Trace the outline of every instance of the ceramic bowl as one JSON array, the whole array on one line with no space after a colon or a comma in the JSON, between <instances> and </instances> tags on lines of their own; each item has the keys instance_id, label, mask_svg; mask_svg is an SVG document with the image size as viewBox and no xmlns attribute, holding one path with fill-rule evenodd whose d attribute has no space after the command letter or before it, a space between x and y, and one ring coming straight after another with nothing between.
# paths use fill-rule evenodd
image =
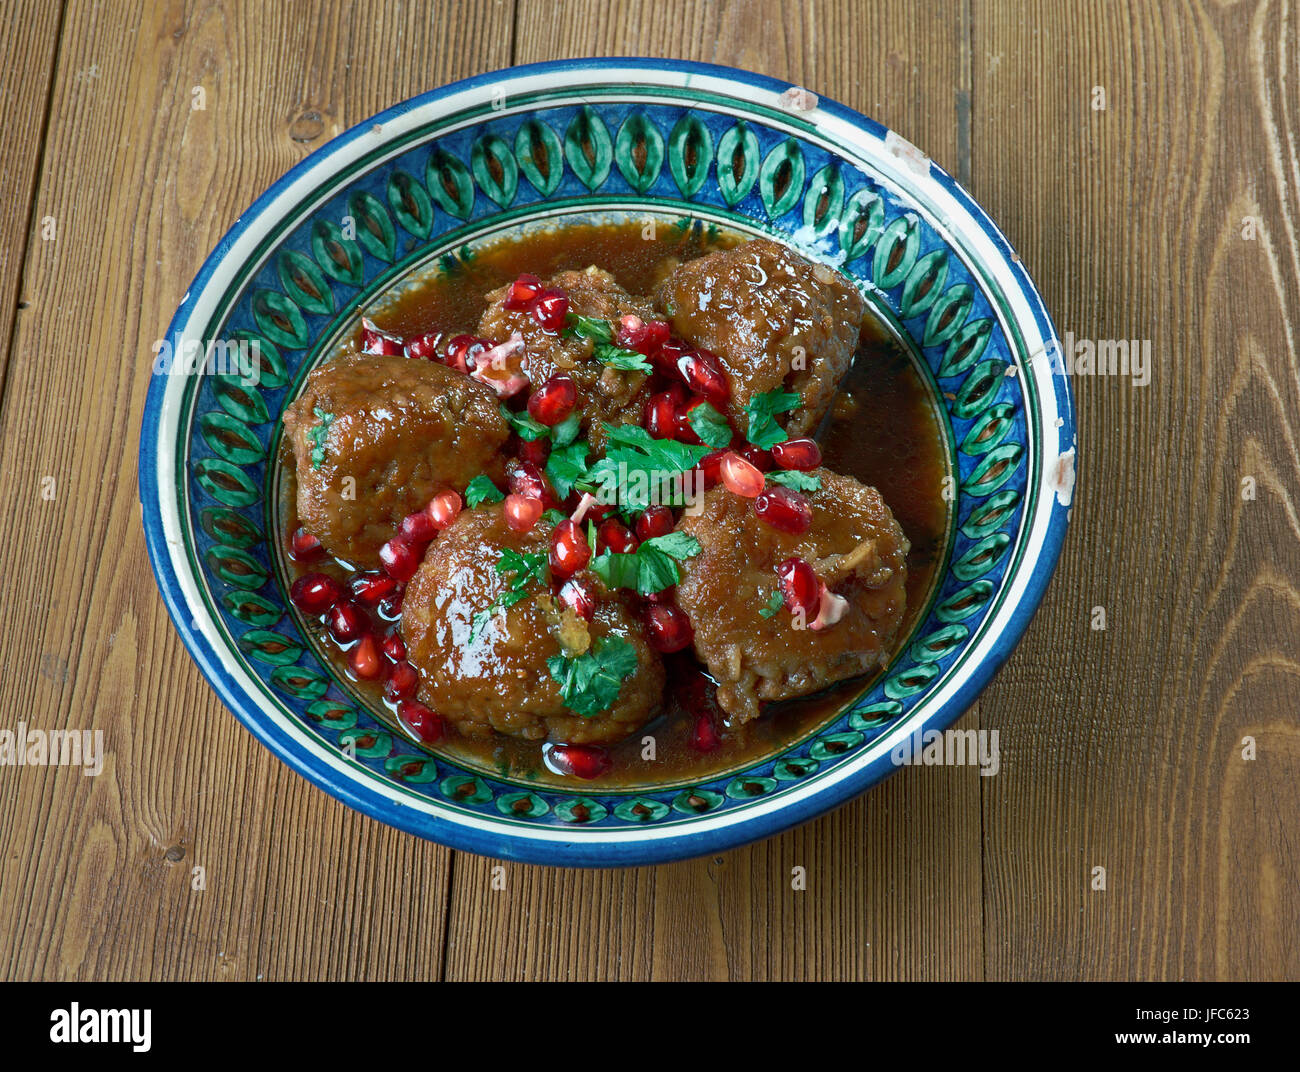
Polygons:
<instances>
[{"instance_id":1,"label":"ceramic bowl","mask_svg":"<svg viewBox=\"0 0 1300 1072\"><path fill-rule=\"evenodd\" d=\"M142 428L139 476L148 549L161 593L186 646L222 699L252 733L292 768L350 806L404 830L461 849L508 859L583 866L653 863L717 851L770 835L851 799L893 771L896 745L957 720L1009 654L1045 592L1066 528L1076 452L1072 399L1044 304L1008 242L967 193L910 143L846 107L742 70L679 62L603 59L524 66L455 83L389 109L343 134L306 159L260 197L212 252L180 304L156 363ZM305 636L289 603L271 465L282 411L331 342L375 297L414 273L451 266L487 236L541 221L650 211L778 238L845 271L907 342L943 416L954 500L940 582L907 641L873 686L810 736L750 767L697 783L621 791L523 784L426 752L365 707ZM259 368L251 378L237 366L255 342Z\"/></svg>"}]
</instances>

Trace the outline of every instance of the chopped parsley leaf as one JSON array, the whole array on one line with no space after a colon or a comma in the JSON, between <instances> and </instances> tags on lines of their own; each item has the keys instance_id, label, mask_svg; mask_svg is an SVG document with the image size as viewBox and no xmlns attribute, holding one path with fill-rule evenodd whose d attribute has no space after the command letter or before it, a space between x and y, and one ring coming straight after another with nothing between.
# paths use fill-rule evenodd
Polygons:
<instances>
[{"instance_id":1,"label":"chopped parsley leaf","mask_svg":"<svg viewBox=\"0 0 1300 1072\"><path fill-rule=\"evenodd\" d=\"M499 594L487 608L477 613L472 620L469 640L473 642L496 610L510 607L531 595L529 588L534 582L543 580L549 556L544 552L521 553L511 548L507 548L502 551L494 568L497 573L503 576L513 574L505 591Z\"/></svg>"},{"instance_id":2,"label":"chopped parsley leaf","mask_svg":"<svg viewBox=\"0 0 1300 1072\"><path fill-rule=\"evenodd\" d=\"M629 511L643 511L654 502L666 505L684 505L682 475L695 467L710 448L666 439L655 439L645 429L635 425L615 425L606 423L607 443L605 456L590 467L577 486L596 495L601 503L619 505Z\"/></svg>"},{"instance_id":3,"label":"chopped parsley leaf","mask_svg":"<svg viewBox=\"0 0 1300 1072\"><path fill-rule=\"evenodd\" d=\"M637 669L637 657L632 645L621 637L610 635L596 640L591 649L574 658L556 655L547 659L547 666L552 678L560 685L562 700L566 707L583 717L589 717L609 709L617 700L624 680Z\"/></svg>"},{"instance_id":4,"label":"chopped parsley leaf","mask_svg":"<svg viewBox=\"0 0 1300 1072\"><path fill-rule=\"evenodd\" d=\"M726 418L707 401L691 408L688 413L689 424L698 437L706 444L716 450L730 445L733 433L732 429Z\"/></svg>"},{"instance_id":5,"label":"chopped parsley leaf","mask_svg":"<svg viewBox=\"0 0 1300 1072\"><path fill-rule=\"evenodd\" d=\"M775 422L776 415L796 409L803 403L799 392L788 392L780 388L755 395L746 406L748 425L747 437L750 442L763 449L769 449L774 445L787 439L789 434Z\"/></svg>"},{"instance_id":6,"label":"chopped parsley leaf","mask_svg":"<svg viewBox=\"0 0 1300 1072\"><path fill-rule=\"evenodd\" d=\"M699 554L701 546L696 538L685 532L672 532L643 542L632 552L615 552L606 550L592 560L591 569L610 588L625 588L634 589L643 595L651 595L680 583L681 575L678 563Z\"/></svg>"},{"instance_id":7,"label":"chopped parsley leaf","mask_svg":"<svg viewBox=\"0 0 1300 1072\"><path fill-rule=\"evenodd\" d=\"M499 404L500 414L509 426L522 440L533 441L547 437L552 430L547 426L535 420L526 413L515 413L503 404Z\"/></svg>"},{"instance_id":8,"label":"chopped parsley leaf","mask_svg":"<svg viewBox=\"0 0 1300 1072\"><path fill-rule=\"evenodd\" d=\"M325 459L325 440L328 435L329 429L335 418L334 414L326 412L316 406L312 411L320 423L306 433L306 437L312 444L312 449L310 453L310 460L313 469L319 469Z\"/></svg>"},{"instance_id":9,"label":"chopped parsley leaf","mask_svg":"<svg viewBox=\"0 0 1300 1072\"><path fill-rule=\"evenodd\" d=\"M481 474L472 479L467 486L465 492L465 502L470 508L474 508L484 502L495 503L503 501L504 495L487 475Z\"/></svg>"},{"instance_id":10,"label":"chopped parsley leaf","mask_svg":"<svg viewBox=\"0 0 1300 1072\"><path fill-rule=\"evenodd\" d=\"M546 474L560 499L567 498L576 482L586 474L586 462L589 446L585 440L581 440L564 447L553 448L548 456L545 468Z\"/></svg>"},{"instance_id":11,"label":"chopped parsley leaf","mask_svg":"<svg viewBox=\"0 0 1300 1072\"><path fill-rule=\"evenodd\" d=\"M610 323L602 319L589 317L571 312L566 316L566 325L561 333L563 337L589 339L594 343L612 344L614 340L614 331Z\"/></svg>"},{"instance_id":12,"label":"chopped parsley leaf","mask_svg":"<svg viewBox=\"0 0 1300 1072\"><path fill-rule=\"evenodd\" d=\"M581 418L577 409L562 421L550 428L550 435L554 447L564 447L575 441L580 430L581 424Z\"/></svg>"},{"instance_id":13,"label":"chopped parsley leaf","mask_svg":"<svg viewBox=\"0 0 1300 1072\"><path fill-rule=\"evenodd\" d=\"M594 346L594 358L602 364L615 369L625 371L634 371L650 374L653 370L648 360L639 352L609 344L599 343Z\"/></svg>"},{"instance_id":14,"label":"chopped parsley leaf","mask_svg":"<svg viewBox=\"0 0 1300 1072\"><path fill-rule=\"evenodd\" d=\"M769 598L765 607L761 608L758 613L763 618L770 618L776 614L784 605L784 600L780 591L774 589Z\"/></svg>"},{"instance_id":15,"label":"chopped parsley leaf","mask_svg":"<svg viewBox=\"0 0 1300 1072\"><path fill-rule=\"evenodd\" d=\"M820 478L809 473L796 470L788 470L779 469L770 471L765 474L766 482L779 484L801 492L808 492L820 490L822 486Z\"/></svg>"}]
</instances>

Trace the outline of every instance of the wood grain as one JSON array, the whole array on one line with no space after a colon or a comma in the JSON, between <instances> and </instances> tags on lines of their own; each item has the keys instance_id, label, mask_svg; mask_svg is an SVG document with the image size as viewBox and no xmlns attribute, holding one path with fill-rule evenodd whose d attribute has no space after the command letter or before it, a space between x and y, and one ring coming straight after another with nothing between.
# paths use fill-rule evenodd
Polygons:
<instances>
[{"instance_id":1,"label":"wood grain","mask_svg":"<svg viewBox=\"0 0 1300 1072\"><path fill-rule=\"evenodd\" d=\"M1045 609L981 705L985 726L1001 730L1005 768L985 789L987 975L999 978L1294 978L1300 975L1300 860L1293 834L1300 798L1297 782L1300 608L1300 528L1297 524L1300 418L1295 333L1300 318L1297 173L1297 10L1291 5L1264 2L1238 5L975 5L973 192L1004 226L1042 288L1060 330L1085 339L1150 339L1155 367L1146 387L1120 377L1076 376L1081 466L1070 539ZM1106 868L1106 891L1091 889L1092 868ZM1106 608L1106 630L1092 630L1093 607ZM1241 758L1246 736L1257 740L1258 759ZM1259 484L1255 501L1241 498L1246 476ZM1095 86L1105 90L1105 109L1094 109Z\"/></svg>"},{"instance_id":2,"label":"wood grain","mask_svg":"<svg viewBox=\"0 0 1300 1072\"><path fill-rule=\"evenodd\" d=\"M0 609L23 628L6 631L0 698L6 724L103 729L109 754L105 772L95 779L51 767L0 771L0 974L21 978L408 978L440 975L449 854L352 813L294 775L257 744L222 707L181 646L153 585L144 550L135 475L138 429L150 375L151 349L203 258L245 206L314 145L397 99L509 59L510 9L496 3L457 5L458 18L415 4L183 5L72 2L67 11L36 202L59 221L59 240L29 247L21 286L31 302L15 333L0 446L0 504L12 533L0 553ZM57 482L52 502L39 494L46 475ZM191 889L193 867L204 868L205 890ZM204 88L204 110L194 110L195 86Z\"/></svg>"},{"instance_id":3,"label":"wood grain","mask_svg":"<svg viewBox=\"0 0 1300 1072\"><path fill-rule=\"evenodd\" d=\"M68 1L0 0L0 95L11 132L0 152L0 502L9 537L0 548L0 724L103 729L110 756L98 779L47 768L0 769L0 978L605 979L1300 978L1300 862L1296 850L1300 604L1300 141L1300 10L1292 1L942 3L468 0L435 4ZM750 848L662 868L593 873L504 864L505 889L492 890L492 862L427 845L359 816L287 771L222 709L170 627L145 561L135 481L136 444L153 344L207 251L260 190L336 132L393 102L467 74L533 60L603 54L690 58L750 68L827 94L890 125L971 186L1033 271L1061 330L1082 339L1151 339L1155 365L1147 387L1113 377L1076 377L1081 462L1071 535L1047 601L1015 654L963 724L1000 730L1002 773L982 780L971 769L911 768L836 813ZM39 242L33 223L49 214L58 237ZM1093 867L1105 867L1106 891L1090 889ZM794 867L807 869L807 890L791 889Z\"/></svg>"},{"instance_id":4,"label":"wood grain","mask_svg":"<svg viewBox=\"0 0 1300 1072\"><path fill-rule=\"evenodd\" d=\"M41 218L35 215L34 183L45 140L47 113L62 15L62 4L48 3L34 5L20 0L1 0L0 11L0 105L0 114L4 115L8 134L0 144L0 395L1 399L15 315L25 301L17 289L24 255L32 230L41 228Z\"/></svg>"}]
</instances>

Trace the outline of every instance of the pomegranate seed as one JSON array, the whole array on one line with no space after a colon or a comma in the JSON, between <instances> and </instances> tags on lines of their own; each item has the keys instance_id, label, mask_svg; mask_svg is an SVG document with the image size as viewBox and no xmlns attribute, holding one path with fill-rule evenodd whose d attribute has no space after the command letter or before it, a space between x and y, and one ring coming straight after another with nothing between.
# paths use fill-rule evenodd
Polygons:
<instances>
[{"instance_id":1,"label":"pomegranate seed","mask_svg":"<svg viewBox=\"0 0 1300 1072\"><path fill-rule=\"evenodd\" d=\"M507 310L516 311L525 309L536 299L543 289L543 283L537 276L525 273L519 276L508 288L502 306Z\"/></svg>"},{"instance_id":2,"label":"pomegranate seed","mask_svg":"<svg viewBox=\"0 0 1300 1072\"><path fill-rule=\"evenodd\" d=\"M367 318L363 318L362 347L363 353L381 355L400 355L404 353L404 345L400 338L379 328L375 323Z\"/></svg>"},{"instance_id":3,"label":"pomegranate seed","mask_svg":"<svg viewBox=\"0 0 1300 1072\"><path fill-rule=\"evenodd\" d=\"M594 584L586 578L570 578L559 590L559 598L563 604L571 608L577 615L585 620L590 620L594 613L597 602L597 595Z\"/></svg>"},{"instance_id":4,"label":"pomegranate seed","mask_svg":"<svg viewBox=\"0 0 1300 1072\"><path fill-rule=\"evenodd\" d=\"M568 576L585 567L591 559L591 549L578 524L569 518L558 523L553 530L550 554L550 564L553 572L562 576Z\"/></svg>"},{"instance_id":5,"label":"pomegranate seed","mask_svg":"<svg viewBox=\"0 0 1300 1072\"><path fill-rule=\"evenodd\" d=\"M331 634L338 643L347 644L367 633L369 626L368 620L364 612L356 603L349 600L340 600L331 607L326 618L326 624Z\"/></svg>"},{"instance_id":6,"label":"pomegranate seed","mask_svg":"<svg viewBox=\"0 0 1300 1072\"><path fill-rule=\"evenodd\" d=\"M753 444L746 443L733 449L752 465L761 472L770 471L773 467L773 460L769 452Z\"/></svg>"},{"instance_id":7,"label":"pomegranate seed","mask_svg":"<svg viewBox=\"0 0 1300 1072\"><path fill-rule=\"evenodd\" d=\"M694 393L700 395L720 409L726 406L730 398L730 389L726 375L716 357L711 351L699 349L687 352L678 358L676 367L687 387Z\"/></svg>"},{"instance_id":8,"label":"pomegranate seed","mask_svg":"<svg viewBox=\"0 0 1300 1072\"><path fill-rule=\"evenodd\" d=\"M390 630L383 638L381 649L386 657L396 663L400 662L406 658L406 647L400 635L395 631Z\"/></svg>"},{"instance_id":9,"label":"pomegranate seed","mask_svg":"<svg viewBox=\"0 0 1300 1072\"><path fill-rule=\"evenodd\" d=\"M670 327L667 321L661 320L644 321L632 313L621 317L615 340L619 346L649 356L659 349L669 339Z\"/></svg>"},{"instance_id":10,"label":"pomegranate seed","mask_svg":"<svg viewBox=\"0 0 1300 1072\"><path fill-rule=\"evenodd\" d=\"M335 604L342 594L341 585L333 578L323 573L308 573L297 579L292 585L290 595L295 606L305 613L313 615L322 614Z\"/></svg>"},{"instance_id":11,"label":"pomegranate seed","mask_svg":"<svg viewBox=\"0 0 1300 1072\"><path fill-rule=\"evenodd\" d=\"M808 499L798 491L779 485L774 485L767 488L755 499L754 508L757 515L763 522L782 531L797 535L807 531L811 524L812 512Z\"/></svg>"},{"instance_id":12,"label":"pomegranate seed","mask_svg":"<svg viewBox=\"0 0 1300 1072\"><path fill-rule=\"evenodd\" d=\"M399 660L389 671L384 691L385 697L390 701L395 702L407 699L414 695L419 683L418 671L408 662Z\"/></svg>"},{"instance_id":13,"label":"pomegranate seed","mask_svg":"<svg viewBox=\"0 0 1300 1072\"><path fill-rule=\"evenodd\" d=\"M436 531L442 531L452 524L463 508L463 501L461 495L453 489L446 489L437 493L430 501L426 508L425 512Z\"/></svg>"},{"instance_id":14,"label":"pomegranate seed","mask_svg":"<svg viewBox=\"0 0 1300 1072\"><path fill-rule=\"evenodd\" d=\"M544 505L544 509L556 505L555 499L550 485L540 467L530 462L521 462L509 467L508 476L509 489L512 493L529 498L539 499Z\"/></svg>"},{"instance_id":15,"label":"pomegranate seed","mask_svg":"<svg viewBox=\"0 0 1300 1072\"><path fill-rule=\"evenodd\" d=\"M765 481L761 471L749 461L734 451L727 451L720 460L719 471L721 483L732 493L748 498L754 498L763 491Z\"/></svg>"},{"instance_id":16,"label":"pomegranate seed","mask_svg":"<svg viewBox=\"0 0 1300 1072\"><path fill-rule=\"evenodd\" d=\"M382 564L389 575L400 581L409 580L418 569L421 556L414 543L400 535L392 538L380 548L379 557Z\"/></svg>"},{"instance_id":17,"label":"pomegranate seed","mask_svg":"<svg viewBox=\"0 0 1300 1072\"><path fill-rule=\"evenodd\" d=\"M426 510L410 514L404 518L399 528L399 536L414 544L426 544L437 534L438 528Z\"/></svg>"},{"instance_id":18,"label":"pomegranate seed","mask_svg":"<svg viewBox=\"0 0 1300 1072\"><path fill-rule=\"evenodd\" d=\"M354 674L359 678L367 680L377 679L383 671L383 661L377 643L372 635L367 634L361 638L349 654L349 663Z\"/></svg>"},{"instance_id":19,"label":"pomegranate seed","mask_svg":"<svg viewBox=\"0 0 1300 1072\"><path fill-rule=\"evenodd\" d=\"M626 314L620 318L615 337L616 344L622 348L631 349L644 354L649 351L642 349L645 344L647 334L645 321L634 314Z\"/></svg>"},{"instance_id":20,"label":"pomegranate seed","mask_svg":"<svg viewBox=\"0 0 1300 1072\"><path fill-rule=\"evenodd\" d=\"M530 311L535 321L547 331L559 332L565 325L570 301L563 291L556 289L544 290L533 302Z\"/></svg>"},{"instance_id":21,"label":"pomegranate seed","mask_svg":"<svg viewBox=\"0 0 1300 1072\"><path fill-rule=\"evenodd\" d=\"M692 735L691 744L694 749L701 752L711 752L716 750L721 743L714 720L709 713L701 713L696 716Z\"/></svg>"},{"instance_id":22,"label":"pomegranate seed","mask_svg":"<svg viewBox=\"0 0 1300 1072\"><path fill-rule=\"evenodd\" d=\"M646 402L643 411L642 425L653 437L659 439L669 439L674 437L677 423L677 411L673 396L667 392L661 392L652 395Z\"/></svg>"},{"instance_id":23,"label":"pomegranate seed","mask_svg":"<svg viewBox=\"0 0 1300 1072\"><path fill-rule=\"evenodd\" d=\"M399 584L395 591L379 602L377 609L380 616L392 621L400 617L405 588Z\"/></svg>"},{"instance_id":24,"label":"pomegranate seed","mask_svg":"<svg viewBox=\"0 0 1300 1072\"><path fill-rule=\"evenodd\" d=\"M349 583L353 597L364 606L374 607L397 590L398 582L393 578L381 572L367 572L354 575Z\"/></svg>"},{"instance_id":25,"label":"pomegranate seed","mask_svg":"<svg viewBox=\"0 0 1300 1072\"><path fill-rule=\"evenodd\" d=\"M399 714L404 723L412 729L419 739L427 743L434 743L446 735L447 727L444 719L425 705L417 701L406 699L399 704Z\"/></svg>"},{"instance_id":26,"label":"pomegranate seed","mask_svg":"<svg viewBox=\"0 0 1300 1072\"><path fill-rule=\"evenodd\" d=\"M595 778L609 770L612 764L612 760L607 750L599 746L572 744L548 744L543 747L543 756L546 766L555 773L587 780Z\"/></svg>"},{"instance_id":27,"label":"pomegranate seed","mask_svg":"<svg viewBox=\"0 0 1300 1072\"><path fill-rule=\"evenodd\" d=\"M601 522L597 529L597 546L602 549L606 548L617 553L630 553L636 550L639 541L632 531L616 519L611 518Z\"/></svg>"},{"instance_id":28,"label":"pomegranate seed","mask_svg":"<svg viewBox=\"0 0 1300 1072\"><path fill-rule=\"evenodd\" d=\"M671 586L656 592L650 593L642 595L642 599L648 603L661 604L672 604L676 598L676 586Z\"/></svg>"},{"instance_id":29,"label":"pomegranate seed","mask_svg":"<svg viewBox=\"0 0 1300 1072\"><path fill-rule=\"evenodd\" d=\"M475 370L477 357L492 348L493 344L490 340L486 340L463 334L454 337L447 343L445 363L458 371L468 374Z\"/></svg>"},{"instance_id":30,"label":"pomegranate seed","mask_svg":"<svg viewBox=\"0 0 1300 1072\"><path fill-rule=\"evenodd\" d=\"M770 450L776 464L784 469L807 471L814 469L821 464L822 454L819 445L811 438L790 439L776 444Z\"/></svg>"},{"instance_id":31,"label":"pomegranate seed","mask_svg":"<svg viewBox=\"0 0 1300 1072\"><path fill-rule=\"evenodd\" d=\"M415 359L439 360L439 346L443 338L443 333L435 332L419 336L406 343L405 351L408 358Z\"/></svg>"},{"instance_id":32,"label":"pomegranate seed","mask_svg":"<svg viewBox=\"0 0 1300 1072\"><path fill-rule=\"evenodd\" d=\"M527 406L528 412L535 420L544 425L553 426L563 421L573 410L577 400L576 387L571 377L565 374L557 373L549 378L529 398Z\"/></svg>"},{"instance_id":33,"label":"pomegranate seed","mask_svg":"<svg viewBox=\"0 0 1300 1072\"><path fill-rule=\"evenodd\" d=\"M316 557L323 552L323 548L318 538L308 532L301 526L292 533L291 542L290 557L296 561L306 561Z\"/></svg>"},{"instance_id":34,"label":"pomegranate seed","mask_svg":"<svg viewBox=\"0 0 1300 1072\"><path fill-rule=\"evenodd\" d=\"M503 507L507 523L513 530L522 532L531 529L543 512L542 500L517 494L511 494L505 497Z\"/></svg>"},{"instance_id":35,"label":"pomegranate seed","mask_svg":"<svg viewBox=\"0 0 1300 1072\"><path fill-rule=\"evenodd\" d=\"M681 340L669 338L651 356L652 363L657 367L660 372L674 379L680 377L679 367L682 361L691 356L694 352L690 346Z\"/></svg>"},{"instance_id":36,"label":"pomegranate seed","mask_svg":"<svg viewBox=\"0 0 1300 1072\"><path fill-rule=\"evenodd\" d=\"M699 467L703 475L703 480L705 491L721 483L721 464L724 457L730 452L724 448L705 455L701 460Z\"/></svg>"},{"instance_id":37,"label":"pomegranate seed","mask_svg":"<svg viewBox=\"0 0 1300 1072\"><path fill-rule=\"evenodd\" d=\"M540 438L532 441L521 440L516 451L517 456L521 461L529 463L539 468L544 467L550 454L550 440L546 438Z\"/></svg>"},{"instance_id":38,"label":"pomegranate seed","mask_svg":"<svg viewBox=\"0 0 1300 1072\"><path fill-rule=\"evenodd\" d=\"M638 519L636 525L636 535L642 541L665 535L672 531L674 526L674 519L671 509L665 506L650 506Z\"/></svg>"},{"instance_id":39,"label":"pomegranate seed","mask_svg":"<svg viewBox=\"0 0 1300 1072\"><path fill-rule=\"evenodd\" d=\"M780 591L786 607L793 613L801 613L806 621L810 622L816 618L820 605L821 582L810 564L802 558L792 557L781 562L776 568Z\"/></svg>"},{"instance_id":40,"label":"pomegranate seed","mask_svg":"<svg viewBox=\"0 0 1300 1072\"><path fill-rule=\"evenodd\" d=\"M681 650L693 641L693 628L686 613L676 606L671 604L658 603L648 605L644 610L648 642L652 648L662 653L669 653Z\"/></svg>"}]
</instances>

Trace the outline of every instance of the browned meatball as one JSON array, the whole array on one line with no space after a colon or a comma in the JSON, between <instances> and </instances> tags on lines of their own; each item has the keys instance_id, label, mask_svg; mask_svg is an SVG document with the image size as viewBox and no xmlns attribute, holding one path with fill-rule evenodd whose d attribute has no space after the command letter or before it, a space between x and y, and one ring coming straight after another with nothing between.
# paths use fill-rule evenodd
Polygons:
<instances>
[{"instance_id":1,"label":"browned meatball","mask_svg":"<svg viewBox=\"0 0 1300 1072\"><path fill-rule=\"evenodd\" d=\"M865 311L863 299L842 275L827 266L810 261L775 241L758 239L735 248L710 254L681 264L657 287L654 300L670 319L675 333L695 345L715 352L729 377L732 395L728 413L738 428L745 430L745 405L757 394L780 389L800 392L803 407L779 419L793 437L813 433L827 410L838 385L851 363Z\"/></svg>"},{"instance_id":2,"label":"browned meatball","mask_svg":"<svg viewBox=\"0 0 1300 1072\"><path fill-rule=\"evenodd\" d=\"M580 337L567 338L542 328L527 310L506 310L504 302L508 287L487 294L488 306L478 327L479 335L502 343L518 331L524 340L523 368L535 389L557 372L571 376L577 388L577 404L583 427L596 450L603 450L605 437L600 421L618 424L639 421L646 394L642 389L647 377L643 372L611 368L594 359L592 340ZM569 270L558 273L545 282L546 287L562 289L568 296L570 313L609 322L616 329L621 316L632 314L645 319L654 315L648 299L631 296L608 272L592 266L582 271Z\"/></svg>"},{"instance_id":3,"label":"browned meatball","mask_svg":"<svg viewBox=\"0 0 1300 1072\"><path fill-rule=\"evenodd\" d=\"M527 587L531 594L508 608L492 608L517 576L499 573L495 567L506 549L547 558L551 527L540 523L524 534L508 527L500 504L462 511L457 520L434 540L418 573L410 582L403 601L402 631L409 660L420 672L420 698L470 736L505 735L570 743L606 743L623 739L659 713L665 674L660 656L647 645L640 621L618 597L601 598L589 623L553 598L544 573ZM626 642L636 659L607 708L584 716L567 707L547 662L554 657L602 650L612 640Z\"/></svg>"},{"instance_id":4,"label":"browned meatball","mask_svg":"<svg viewBox=\"0 0 1300 1072\"><path fill-rule=\"evenodd\" d=\"M440 364L398 356L358 355L333 360L310 374L304 392L286 409L283 419L286 439L295 455L299 522L333 554L359 567L378 566L378 551L406 515L424 506L436 492L448 486L460 491L480 472L501 472L499 452L509 435L492 389Z\"/></svg>"},{"instance_id":5,"label":"browned meatball","mask_svg":"<svg viewBox=\"0 0 1300 1072\"><path fill-rule=\"evenodd\" d=\"M695 536L702 545L701 553L685 562L677 599L694 624L696 653L718 684L718 701L738 724L758 717L761 702L801 696L885 665L904 614L907 540L877 490L848 477L820 468L821 490L807 494L812 506L812 526L802 535L787 534L759 520L751 501L717 487L706 493L701 514L683 517L678 528ZM848 602L841 620L822 629L798 628L790 609L782 608L769 618L760 615L777 586L776 566L793 555L807 560L828 589Z\"/></svg>"}]
</instances>

